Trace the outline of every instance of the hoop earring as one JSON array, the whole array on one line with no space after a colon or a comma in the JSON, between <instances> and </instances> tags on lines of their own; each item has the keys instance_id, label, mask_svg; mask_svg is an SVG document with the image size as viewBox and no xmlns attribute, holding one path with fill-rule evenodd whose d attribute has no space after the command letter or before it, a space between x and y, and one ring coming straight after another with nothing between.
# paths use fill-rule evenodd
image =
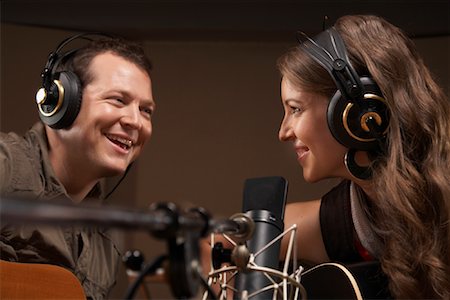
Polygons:
<instances>
[{"instance_id":1,"label":"hoop earring","mask_svg":"<svg viewBox=\"0 0 450 300\"><path fill-rule=\"evenodd\" d=\"M369 167L364 167L360 166L356 163L355 158L356 150L354 149L349 149L344 158L344 162L347 169L350 173L353 176L358 179L367 180L371 178L372 176L372 169Z\"/></svg>"}]
</instances>

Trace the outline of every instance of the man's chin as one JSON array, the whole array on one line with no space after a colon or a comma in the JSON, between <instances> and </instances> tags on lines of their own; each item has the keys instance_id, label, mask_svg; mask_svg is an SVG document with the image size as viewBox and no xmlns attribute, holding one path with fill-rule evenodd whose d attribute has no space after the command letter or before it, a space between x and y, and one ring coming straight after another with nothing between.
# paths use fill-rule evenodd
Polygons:
<instances>
[{"instance_id":1,"label":"man's chin","mask_svg":"<svg viewBox=\"0 0 450 300\"><path fill-rule=\"evenodd\" d=\"M112 167L105 169L103 176L104 175L103 177L111 177L120 176L124 175L127 169L127 166L114 166L116 167Z\"/></svg>"}]
</instances>

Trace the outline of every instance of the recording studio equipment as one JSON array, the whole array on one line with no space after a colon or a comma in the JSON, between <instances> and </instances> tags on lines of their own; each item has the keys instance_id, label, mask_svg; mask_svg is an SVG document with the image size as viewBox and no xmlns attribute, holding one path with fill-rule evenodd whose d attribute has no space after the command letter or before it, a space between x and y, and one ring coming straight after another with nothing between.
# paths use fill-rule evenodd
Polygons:
<instances>
[{"instance_id":1,"label":"recording studio equipment","mask_svg":"<svg viewBox=\"0 0 450 300\"><path fill-rule=\"evenodd\" d=\"M294 224L283 231L283 222L288 183L283 177L264 177L245 180L244 189L243 213L237 214L230 218L231 223L241 223L240 229L254 227L252 235L248 236L242 233L237 235L231 229L223 232L216 243L217 234L211 234L212 265L208 277L208 285L220 288L218 298L222 299L230 297L243 300L252 299L307 299L305 288L301 283L301 276L304 270L303 266L297 266L296 233L298 227ZM280 259L280 242L283 237L288 237L287 249L284 258ZM207 299L213 292L205 289L202 300ZM225 248L222 244L222 237L232 248ZM251 219L254 225L241 225L248 223ZM239 222L235 221L242 218Z\"/></svg>"},{"instance_id":2,"label":"recording studio equipment","mask_svg":"<svg viewBox=\"0 0 450 300\"><path fill-rule=\"evenodd\" d=\"M218 242L213 245L213 246L211 254L213 268L215 269L219 269L224 263L228 263L232 262L231 256L232 252L232 250L227 248L224 248L223 243L219 242Z\"/></svg>"},{"instance_id":3,"label":"recording studio equipment","mask_svg":"<svg viewBox=\"0 0 450 300\"><path fill-rule=\"evenodd\" d=\"M151 262L147 264L142 264L142 269L138 272L136 272L137 276L136 278L132 283L127 289L124 299L133 299L138 289L142 284L146 276L154 274L160 269L162 268L164 262L168 259L166 255L160 255ZM150 293L144 285L144 291L148 299L150 299ZM128 274L129 269L126 273Z\"/></svg>"},{"instance_id":4,"label":"recording studio equipment","mask_svg":"<svg viewBox=\"0 0 450 300\"><path fill-rule=\"evenodd\" d=\"M56 199L52 201L40 201L36 200L0 197L0 218L4 223L13 224L40 223L46 225L71 226L75 224L86 226L95 226L133 230L144 230L156 237L167 241L168 255L163 255L153 260L152 264L142 265L142 257L130 255L129 267L134 268L137 273L140 265L141 270L136 282L129 290L127 299L131 299L137 287L144 277L154 272L161 267L164 261L170 261L164 267L173 293L176 298L189 298L195 295L200 285L209 290L210 298L213 293L200 273L199 258L199 239L212 232L229 234L247 238L252 227L251 220L245 217L239 217L224 220L212 219L204 208L195 208L188 211L182 211L174 203L157 203L151 206L149 211L136 210L122 207L100 206L85 203L76 205L67 201L67 199Z\"/></svg>"},{"instance_id":5,"label":"recording studio equipment","mask_svg":"<svg viewBox=\"0 0 450 300\"><path fill-rule=\"evenodd\" d=\"M369 74L358 74L350 62L344 42L341 36L333 27L311 39L302 33L306 40L300 45L310 57L328 71L337 86L337 90L330 100L327 111L327 120L330 131L336 140L351 150L346 157L346 166L355 177L362 179L367 179L372 175L368 168L361 167L356 164L354 155L357 150L370 151L374 156L382 151L389 123L389 109L380 88Z\"/></svg>"},{"instance_id":6,"label":"recording studio equipment","mask_svg":"<svg viewBox=\"0 0 450 300\"><path fill-rule=\"evenodd\" d=\"M241 251L237 250L238 246L233 250L225 248L221 242L217 242L219 243L215 243L212 249L212 263L214 268L218 269L225 263L233 263L239 267L242 266L242 267L248 263L249 255L249 250L245 247ZM252 238L255 226L255 222L248 216L242 213L238 213L230 217L231 224L230 222L228 229L225 229L225 223L222 223L222 228L217 232L228 232L233 239L239 243L243 243L247 241ZM243 250L246 253L242 253Z\"/></svg>"},{"instance_id":7,"label":"recording studio equipment","mask_svg":"<svg viewBox=\"0 0 450 300\"><path fill-rule=\"evenodd\" d=\"M55 129L68 128L75 120L80 110L82 97L81 92L81 83L79 78L74 72L67 70L58 70L58 67L75 54L78 49L72 49L63 53L63 49L72 41L81 39L91 41L94 37L107 38L113 37L109 34L93 32L94 33L82 33L68 38L62 41L53 52L50 53L41 76L43 81L42 86L36 94L36 101L38 108L40 119L46 124Z\"/></svg>"},{"instance_id":8,"label":"recording studio equipment","mask_svg":"<svg viewBox=\"0 0 450 300\"><path fill-rule=\"evenodd\" d=\"M92 226L100 226L113 228L145 230L158 237L159 233L162 237L165 231L168 233L174 229L174 222L179 230L194 230L203 231L207 225L204 220L192 215L184 216L173 215L166 210L161 208L147 211L111 206L100 206L87 203L76 205L68 203L67 199L58 199L50 201L41 201L17 198L1 197L0 200L1 208L0 213L2 221L21 224L29 222L34 223L65 225L80 224ZM166 206L172 206L172 203L167 203Z\"/></svg>"},{"instance_id":9,"label":"recording studio equipment","mask_svg":"<svg viewBox=\"0 0 450 300\"><path fill-rule=\"evenodd\" d=\"M378 140L385 135L389 121L388 110L384 97L379 88L369 74L359 75L353 67L349 60L346 48L341 36L334 28L330 28L312 39L308 38L300 45L313 59L329 72L338 89L330 101L327 112L328 124L333 136L341 143L348 148L360 150L370 150L379 147Z\"/></svg>"},{"instance_id":10,"label":"recording studio equipment","mask_svg":"<svg viewBox=\"0 0 450 300\"><path fill-rule=\"evenodd\" d=\"M90 205L86 203L75 205L64 199L49 201L39 201L20 198L0 197L0 203L1 207L0 214L2 221L21 224L29 222L35 223L64 225L81 224L92 226L100 226L130 230L146 230L156 237L164 238L174 234L178 231L199 231L201 238L211 233L226 233L234 236L250 238L253 226L251 218L238 216L226 219L212 219L204 208L193 208L187 211L179 211L175 203L157 203L151 206L149 211L122 207Z\"/></svg>"},{"instance_id":11,"label":"recording studio equipment","mask_svg":"<svg viewBox=\"0 0 450 300\"><path fill-rule=\"evenodd\" d=\"M380 277L378 269L374 268L367 284L354 278L353 273L367 277L367 269L359 267L357 273L339 264L324 264L306 270L301 266L297 266L296 234L297 226L293 225L266 243L260 241L268 238L264 231L281 231L269 227L278 224L276 217L283 217L285 207L274 206L270 212L271 217L267 219L265 214L253 212L264 210L258 200L256 204L250 199L262 199L258 193L266 194L261 186L266 180L251 180L246 184L244 209L248 212L234 215L227 220L213 219L203 208L195 208L187 211L181 210L172 203L158 203L151 206L149 211L136 210L122 207L100 206L84 203L76 205L63 199L52 201L42 201L0 197L0 218L3 224L18 225L34 223L63 226L81 225L132 230L144 230L157 238L167 240L167 253L159 256L146 263L141 255L133 251L126 255L127 266L138 274L128 289L125 299L132 299L139 286L147 275L155 275L157 271L164 270L164 277L169 279L170 287L175 298L180 299L193 298L201 285L204 290L203 299L217 299L217 291L213 290L212 284L219 283L221 300L230 290L235 292L234 297L244 300L265 298L268 293L270 299L317 299L324 295L332 295L340 299L361 299L368 294L370 298L377 298L380 290L373 279ZM229 240L235 248L227 249L217 243L211 243L213 254L213 265L206 281L201 273L199 263L199 238L209 234L221 234ZM280 197L284 201L286 182L279 178L266 189L274 200ZM282 266L278 267L279 245L272 249L285 236L289 237L287 249ZM236 290L230 282L231 279L242 280L242 275L246 279L241 286L244 290ZM251 291L253 286L248 278L254 278L261 288ZM248 216L253 214L263 216L262 220ZM358 289L361 287L370 287L369 293ZM219 257L218 261L214 262L214 250ZM342 286L335 286L335 281L342 282ZM263 244L262 248L254 247L255 244ZM264 287L263 279L269 279ZM258 187L255 193L253 183ZM333 291L323 293L324 289ZM269 251L269 256L263 253Z\"/></svg>"},{"instance_id":12,"label":"recording studio equipment","mask_svg":"<svg viewBox=\"0 0 450 300\"><path fill-rule=\"evenodd\" d=\"M122 260L126 267L126 271L127 275L131 277L136 277L127 289L124 299L133 299L138 289L142 284L146 276L151 275L157 273L158 270L162 268L162 264L167 260L167 256L163 255L159 256L150 263L146 264L144 256L141 251L137 250L129 250L123 255ZM150 299L150 293L144 284L142 291L144 291L146 298Z\"/></svg>"},{"instance_id":13,"label":"recording studio equipment","mask_svg":"<svg viewBox=\"0 0 450 300\"><path fill-rule=\"evenodd\" d=\"M123 255L122 260L124 262L127 269L132 271L137 272L141 271L143 267L145 259L144 256L141 251L137 250L129 250Z\"/></svg>"},{"instance_id":14,"label":"recording studio equipment","mask_svg":"<svg viewBox=\"0 0 450 300\"><path fill-rule=\"evenodd\" d=\"M167 241L167 253L152 259L147 264L139 253L131 252L124 258L129 260L127 266L135 270L138 275L129 287L125 299L131 299L146 276L155 275L157 271L164 270L164 278L168 278L173 295L178 299L191 298L197 295L198 287L203 287L204 291L203 299L216 299L217 292L211 287L212 281L220 282L221 298L230 289L234 290L228 279L244 276L250 278L257 273L256 281L261 283L261 278L269 278L268 285L249 293L245 292L239 295L241 299L252 299L265 298L264 294L269 290L275 299L306 299L306 291L302 284L304 279L312 293L318 289L310 284L321 285L321 281L313 280L316 278L327 278L329 288L337 288L332 285L336 271L348 279L342 279L348 286L340 291L356 290L356 295L360 294L350 273L341 266L319 266L315 272L305 271L302 266L297 267L296 248L296 224L290 227L258 249L251 248L257 236L256 244L266 238L262 232L270 226L275 226L276 216L283 217L283 210L276 206L269 212L274 216L268 221L249 218L253 211L263 210L258 201L256 205L247 200L243 208L248 212L236 214L225 220L211 218L201 207L185 211L180 209L172 203L157 203L145 211L113 206L100 206L84 203L76 205L61 199L53 201L39 201L0 197L0 218L3 223L14 224L39 223L47 225L70 226L78 224L85 226L99 226L103 228L116 228L130 230L144 230L157 238ZM217 263L208 274L208 283L200 273L198 251L199 238L211 233L219 234L237 239L233 249L215 249L228 264ZM263 252L269 250L284 237L289 236L288 245L282 268L278 267L278 253L275 257L264 256ZM250 180L244 191L251 192L244 199L262 199L251 195L259 195L251 188L251 183L261 184L260 180ZM279 180L276 190L282 194L285 181ZM262 264L277 264L274 268ZM270 194L278 194L272 190L273 186L269 189ZM256 189L264 194L262 187ZM272 199L285 198L279 195ZM307 281L305 276L313 278ZM351 298L355 295L350 295L346 298ZM244 284L251 284L247 280Z\"/></svg>"},{"instance_id":15,"label":"recording studio equipment","mask_svg":"<svg viewBox=\"0 0 450 300\"><path fill-rule=\"evenodd\" d=\"M285 208L288 184L284 178L280 177L265 177L259 178L247 179L244 186L243 211L255 223L252 237L245 243L250 253L254 255L254 263L259 266L275 269L278 269L279 261L280 240L274 243L259 254L259 250L262 249L283 232L284 225L283 221ZM250 294L267 286L270 282L264 274L257 272L249 272L245 269L236 277L236 289L239 291L235 298L241 299L241 293ZM255 299L271 299L273 292L267 291L258 295ZM244 249L237 247L238 251L243 254L238 257L247 255Z\"/></svg>"}]
</instances>

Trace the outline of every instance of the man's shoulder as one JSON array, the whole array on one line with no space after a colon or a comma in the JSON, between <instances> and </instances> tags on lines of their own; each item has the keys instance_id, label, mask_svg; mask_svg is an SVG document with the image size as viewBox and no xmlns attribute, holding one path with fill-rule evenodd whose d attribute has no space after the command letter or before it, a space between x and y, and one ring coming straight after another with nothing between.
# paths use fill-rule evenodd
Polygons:
<instances>
[{"instance_id":1,"label":"man's shoulder","mask_svg":"<svg viewBox=\"0 0 450 300\"><path fill-rule=\"evenodd\" d=\"M13 132L8 133L0 133L0 155L4 163L14 163L18 160L22 161L27 160L32 152L30 151L33 146L30 142L25 136L21 136Z\"/></svg>"},{"instance_id":2,"label":"man's shoulder","mask_svg":"<svg viewBox=\"0 0 450 300\"><path fill-rule=\"evenodd\" d=\"M29 130L25 134L21 135L15 132L0 132L0 151L14 151L14 153L20 153L24 151L27 153L29 153L30 148L34 148L38 146L40 139L44 138L44 129L42 123L37 123Z\"/></svg>"},{"instance_id":3,"label":"man's shoulder","mask_svg":"<svg viewBox=\"0 0 450 300\"><path fill-rule=\"evenodd\" d=\"M24 137L14 132L10 132L6 133L4 132L0 132L0 145L3 147L19 143L24 142Z\"/></svg>"},{"instance_id":4,"label":"man's shoulder","mask_svg":"<svg viewBox=\"0 0 450 300\"><path fill-rule=\"evenodd\" d=\"M39 142L34 138L30 130L23 136L13 132L7 133L0 133L0 190L1 194L7 194L18 191L33 189L33 187L42 188L40 182L40 157Z\"/></svg>"}]
</instances>

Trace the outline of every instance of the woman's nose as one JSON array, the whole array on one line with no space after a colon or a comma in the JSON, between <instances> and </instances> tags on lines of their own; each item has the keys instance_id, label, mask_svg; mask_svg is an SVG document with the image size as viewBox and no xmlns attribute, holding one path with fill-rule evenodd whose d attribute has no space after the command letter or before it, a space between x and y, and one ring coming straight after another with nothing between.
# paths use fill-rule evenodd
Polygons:
<instances>
[{"instance_id":1,"label":"woman's nose","mask_svg":"<svg viewBox=\"0 0 450 300\"><path fill-rule=\"evenodd\" d=\"M279 134L279 140L282 141L289 141L291 138L292 140L292 129L285 117L280 125Z\"/></svg>"}]
</instances>

